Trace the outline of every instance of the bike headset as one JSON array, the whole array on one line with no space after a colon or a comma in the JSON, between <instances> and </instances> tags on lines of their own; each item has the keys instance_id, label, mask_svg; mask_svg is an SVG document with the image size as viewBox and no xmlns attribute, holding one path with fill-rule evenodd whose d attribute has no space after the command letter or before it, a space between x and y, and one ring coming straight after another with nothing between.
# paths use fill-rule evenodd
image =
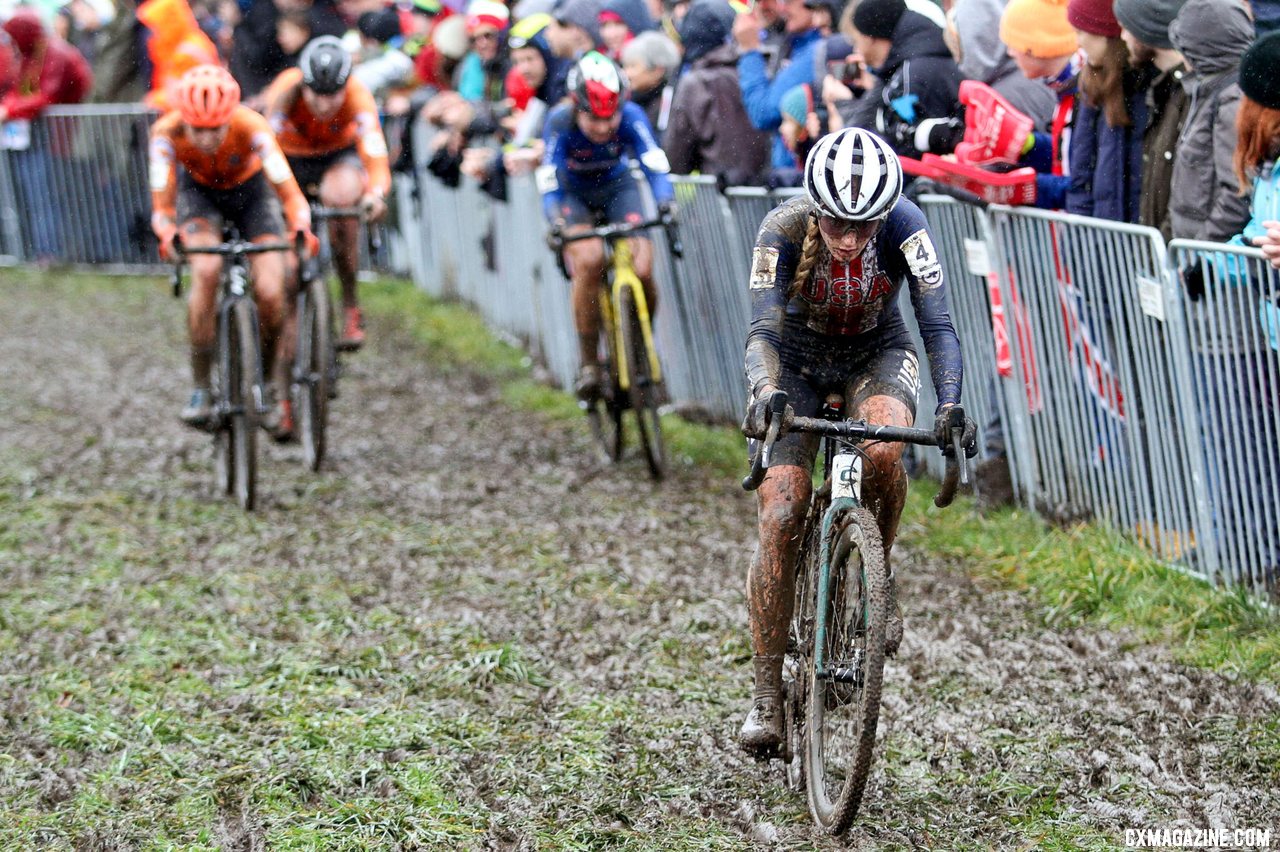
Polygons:
<instances>
[{"instance_id":1,"label":"bike headset","mask_svg":"<svg viewBox=\"0 0 1280 852\"><path fill-rule=\"evenodd\" d=\"M862 128L847 128L819 139L806 158L803 179L804 189L820 215L847 221L874 221L886 218L900 198L903 186L903 173L898 156L884 139Z\"/></svg>"},{"instance_id":2,"label":"bike headset","mask_svg":"<svg viewBox=\"0 0 1280 852\"><path fill-rule=\"evenodd\" d=\"M624 72L615 62L597 51L590 51L574 63L567 76L567 87L572 101L578 111L586 112L598 118L612 118L622 107L630 92L629 83Z\"/></svg>"},{"instance_id":3,"label":"bike headset","mask_svg":"<svg viewBox=\"0 0 1280 852\"><path fill-rule=\"evenodd\" d=\"M321 36L309 42L305 47L299 59L299 64L303 77L303 83L315 93L321 95L332 95L342 90L348 81L352 67L352 57L336 36Z\"/></svg>"}]
</instances>

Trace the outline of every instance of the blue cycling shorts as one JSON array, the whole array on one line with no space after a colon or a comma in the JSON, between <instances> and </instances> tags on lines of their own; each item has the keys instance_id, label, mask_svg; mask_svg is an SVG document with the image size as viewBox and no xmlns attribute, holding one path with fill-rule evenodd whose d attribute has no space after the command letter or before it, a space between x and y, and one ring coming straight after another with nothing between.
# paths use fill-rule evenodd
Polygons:
<instances>
[{"instance_id":1,"label":"blue cycling shorts","mask_svg":"<svg viewBox=\"0 0 1280 852\"><path fill-rule=\"evenodd\" d=\"M601 220L609 224L626 222L639 225L644 219L641 195L637 183L629 175L623 179L584 189L565 188L564 199L560 207L560 215L568 225L594 225Z\"/></svg>"}]
</instances>

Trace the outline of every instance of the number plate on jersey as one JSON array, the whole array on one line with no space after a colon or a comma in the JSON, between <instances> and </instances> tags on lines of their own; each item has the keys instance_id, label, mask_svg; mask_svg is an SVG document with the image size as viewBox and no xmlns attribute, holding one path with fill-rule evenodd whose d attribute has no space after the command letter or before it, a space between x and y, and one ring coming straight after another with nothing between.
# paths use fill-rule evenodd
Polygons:
<instances>
[{"instance_id":1,"label":"number plate on jersey","mask_svg":"<svg viewBox=\"0 0 1280 852\"><path fill-rule=\"evenodd\" d=\"M832 466L832 498L849 497L860 501L862 479L863 463L862 455L850 452L836 455Z\"/></svg>"}]
</instances>

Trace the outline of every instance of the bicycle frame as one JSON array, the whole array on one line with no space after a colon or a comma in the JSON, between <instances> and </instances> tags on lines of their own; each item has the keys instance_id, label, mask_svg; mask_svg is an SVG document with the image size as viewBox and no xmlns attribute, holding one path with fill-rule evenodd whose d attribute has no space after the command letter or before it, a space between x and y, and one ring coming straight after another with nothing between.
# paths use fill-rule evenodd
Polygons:
<instances>
[{"instance_id":1,"label":"bicycle frame","mask_svg":"<svg viewBox=\"0 0 1280 852\"><path fill-rule=\"evenodd\" d=\"M615 307L620 301L621 292L624 287L631 289L638 317L651 374L655 383L663 380L653 337L651 320L643 285L633 266L630 243L626 237L615 237L607 240L608 250L611 254L612 286L606 289L606 297L600 302L603 325L614 342L614 352L621 352L623 345L622 332L617 320ZM631 387L625 358L614 358L617 365L619 386L624 392Z\"/></svg>"}]
</instances>

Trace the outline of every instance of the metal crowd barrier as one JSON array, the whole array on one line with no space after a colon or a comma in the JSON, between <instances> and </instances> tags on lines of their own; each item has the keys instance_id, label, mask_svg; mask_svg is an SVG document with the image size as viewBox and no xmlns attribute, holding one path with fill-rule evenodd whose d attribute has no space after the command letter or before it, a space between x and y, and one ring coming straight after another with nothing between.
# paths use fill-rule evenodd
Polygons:
<instances>
[{"instance_id":1,"label":"metal crowd barrier","mask_svg":"<svg viewBox=\"0 0 1280 852\"><path fill-rule=\"evenodd\" d=\"M929 220L950 282L952 312L966 360L964 402L982 428L981 454L1007 457L1020 502L1058 521L1095 518L1131 534L1159 556L1210 580L1276 590L1280 550L1280 281L1256 249L1176 241L1167 248L1153 229L1020 208L977 209L944 197L926 196L919 201ZM507 202L494 202L468 180L451 190L425 172L424 134L414 133L415 174L396 176L394 209L397 227L388 240L387 258L429 292L471 302L495 328L524 344L559 386L570 386L578 365L568 285L545 244L540 199L530 176L510 178ZM55 107L31 125L29 140L9 131L0 142L0 262L55 260L110 270L157 266L149 224L146 142L151 115L139 105ZM749 318L748 265L760 221L791 192L736 187L721 195L707 178L677 178L685 260L674 261L658 233L655 270L660 306L655 328L675 406L736 423L745 401L741 351ZM1189 300L1182 282L1193 269L1206 284L1202 300ZM929 381L923 381L919 422L930 424L935 403ZM913 313L905 290L901 309L914 333ZM935 466L937 453L922 453L916 459Z\"/></svg>"}]
</instances>

